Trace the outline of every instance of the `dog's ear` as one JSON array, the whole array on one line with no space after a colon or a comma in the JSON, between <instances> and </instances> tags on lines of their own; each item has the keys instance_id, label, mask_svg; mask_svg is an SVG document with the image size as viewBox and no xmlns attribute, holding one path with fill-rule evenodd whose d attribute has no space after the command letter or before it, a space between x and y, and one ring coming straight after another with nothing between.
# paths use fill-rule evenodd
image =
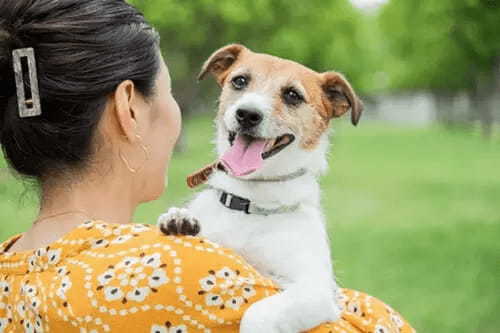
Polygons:
<instances>
[{"instance_id":1,"label":"dog's ear","mask_svg":"<svg viewBox=\"0 0 500 333\"><path fill-rule=\"evenodd\" d=\"M361 116L364 107L362 102L357 96L348 81L340 73L334 72L327 72L322 74L322 88L327 100L327 107L330 111L331 117L340 117L350 109L351 109L351 121L353 125L357 125Z\"/></svg>"},{"instance_id":2,"label":"dog's ear","mask_svg":"<svg viewBox=\"0 0 500 333\"><path fill-rule=\"evenodd\" d=\"M234 64L237 59L246 48L242 45L238 44L230 44L214 52L208 59L204 64L201 71L198 76L198 80L202 80L206 75L207 73L211 73L216 79L220 86L222 85L230 67Z\"/></svg>"}]
</instances>

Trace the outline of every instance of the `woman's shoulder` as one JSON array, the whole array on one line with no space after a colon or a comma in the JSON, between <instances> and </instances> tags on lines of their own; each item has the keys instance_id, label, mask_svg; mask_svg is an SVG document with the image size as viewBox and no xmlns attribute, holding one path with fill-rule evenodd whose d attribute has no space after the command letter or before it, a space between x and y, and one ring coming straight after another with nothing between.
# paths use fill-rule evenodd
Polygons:
<instances>
[{"instance_id":1,"label":"woman's shoulder","mask_svg":"<svg viewBox=\"0 0 500 333\"><path fill-rule=\"evenodd\" d=\"M69 257L80 256L91 262L97 261L116 262L128 257L144 258L153 254L157 258L162 257L168 262L174 265L210 266L212 264L214 269L225 264L238 267L237 271L250 271L255 274L255 270L245 262L245 260L233 251L204 238L189 236L168 236L164 234L154 225L133 223L127 224L116 224L97 221L88 221L79 226L76 230L65 237L60 242L64 250L67 247ZM75 244L81 244L76 248L71 246Z\"/></svg>"},{"instance_id":2,"label":"woman's shoulder","mask_svg":"<svg viewBox=\"0 0 500 333\"><path fill-rule=\"evenodd\" d=\"M4 324L13 331L22 330L28 326L50 331L112 331L129 330L135 332L238 332L241 318L248 307L263 298L276 293L279 289L269 280L264 278L234 252L202 238L165 236L155 226L139 224L120 225L95 221L88 221L49 247L28 253L4 255L0 267L0 285L3 291L0 295L0 332ZM336 331L355 332L412 332L411 327L392 309L374 298L358 292L344 290L339 300L343 308L342 319L334 323L322 325L311 332L319 333Z\"/></svg>"},{"instance_id":3,"label":"woman's shoulder","mask_svg":"<svg viewBox=\"0 0 500 333\"><path fill-rule=\"evenodd\" d=\"M237 332L240 320L245 310L253 303L275 292L275 288L271 281L262 277L240 257L230 250L202 238L165 236L155 226L140 224L121 225L96 221L88 221L48 247L22 253L4 253L0 259L0 285L8 286L8 294L0 293L0 304L14 304L0 309L0 328L7 323L15 330L44 324L45 331L112 331L129 330L135 332Z\"/></svg>"},{"instance_id":4,"label":"woman's shoulder","mask_svg":"<svg viewBox=\"0 0 500 333\"><path fill-rule=\"evenodd\" d=\"M277 292L278 288L269 280L263 277L234 252L206 239L188 236L184 237L166 236L153 225L134 224L123 226L94 222L86 227L98 229L103 238L95 238L90 248L82 252L95 271L84 279L94 282L83 286L88 289L87 296L93 298L90 303L102 313L127 316L135 321L142 321L159 332L178 332L168 328L175 327L180 330L207 332L214 329L218 332L237 332L240 320L248 307L259 300ZM339 302L343 310L342 319L334 323L324 324L311 331L320 333L336 331L355 332L413 332L411 326L394 310L374 297L344 288L339 295ZM113 328L118 329L130 324L123 321ZM152 327L151 318L156 318Z\"/></svg>"},{"instance_id":5,"label":"woman's shoulder","mask_svg":"<svg viewBox=\"0 0 500 333\"><path fill-rule=\"evenodd\" d=\"M177 237L164 235L155 226L139 224L119 225L100 222L86 222L79 230L63 241L70 245L85 240L86 246L62 259L58 273L66 283L58 292L65 297L59 297L57 307L64 309L72 305L72 313L83 318L90 313L98 314L102 318L108 318L112 330L125 329L142 322L147 329L137 330L150 332L154 326L159 332L170 327L185 327L195 331L203 331L213 327L226 327L219 332L235 332L244 311L251 304L276 290L272 282L262 277L240 257L233 252L205 239L194 237Z\"/></svg>"}]
</instances>

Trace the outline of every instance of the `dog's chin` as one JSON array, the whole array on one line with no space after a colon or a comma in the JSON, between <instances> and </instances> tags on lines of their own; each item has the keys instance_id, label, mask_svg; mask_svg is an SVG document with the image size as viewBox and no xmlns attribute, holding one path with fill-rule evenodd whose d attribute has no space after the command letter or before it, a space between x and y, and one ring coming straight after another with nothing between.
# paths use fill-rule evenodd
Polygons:
<instances>
[{"instance_id":1,"label":"dog's chin","mask_svg":"<svg viewBox=\"0 0 500 333\"><path fill-rule=\"evenodd\" d=\"M278 136L274 138L264 138L256 136L250 133L246 133L242 132L238 133L234 131L229 131L228 138L229 145L232 146L237 135L241 135L247 142L249 144L256 140L265 140L266 142L265 148L261 156L265 160L270 158L278 154L284 150L295 141L295 135L289 133Z\"/></svg>"}]
</instances>

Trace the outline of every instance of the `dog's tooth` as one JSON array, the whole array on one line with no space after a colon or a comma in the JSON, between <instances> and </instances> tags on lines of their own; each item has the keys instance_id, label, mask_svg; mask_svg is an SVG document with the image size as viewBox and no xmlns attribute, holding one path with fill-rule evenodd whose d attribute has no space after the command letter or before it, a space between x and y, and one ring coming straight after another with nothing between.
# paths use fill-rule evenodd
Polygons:
<instances>
[{"instance_id":1,"label":"dog's tooth","mask_svg":"<svg viewBox=\"0 0 500 333\"><path fill-rule=\"evenodd\" d=\"M265 150L267 150L273 147L274 145L274 141L276 140L272 139L268 139L270 140L267 140Z\"/></svg>"}]
</instances>

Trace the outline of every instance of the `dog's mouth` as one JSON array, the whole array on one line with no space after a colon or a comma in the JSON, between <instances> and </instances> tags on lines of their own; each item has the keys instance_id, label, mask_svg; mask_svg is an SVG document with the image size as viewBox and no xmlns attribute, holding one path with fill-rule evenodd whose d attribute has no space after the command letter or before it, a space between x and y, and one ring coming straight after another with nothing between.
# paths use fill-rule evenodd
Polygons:
<instances>
[{"instance_id":1,"label":"dog's mouth","mask_svg":"<svg viewBox=\"0 0 500 333\"><path fill-rule=\"evenodd\" d=\"M287 147L295 140L295 136L291 134L285 134L275 138L270 139L257 137L247 134L238 133L230 131L228 139L230 144L230 147L222 157L221 161L228 170L235 176L242 176L247 175L259 169L263 165L263 160L271 157L277 154Z\"/></svg>"},{"instance_id":2,"label":"dog's mouth","mask_svg":"<svg viewBox=\"0 0 500 333\"><path fill-rule=\"evenodd\" d=\"M266 159L280 152L289 145L295 140L295 136L291 134L285 134L276 138L272 139L263 139L255 137L250 135L244 134L240 134L243 140L249 145L254 141L259 140L266 140L266 144L262 153L262 158ZM232 147L236 138L237 134L236 132L230 132L228 140Z\"/></svg>"}]
</instances>

